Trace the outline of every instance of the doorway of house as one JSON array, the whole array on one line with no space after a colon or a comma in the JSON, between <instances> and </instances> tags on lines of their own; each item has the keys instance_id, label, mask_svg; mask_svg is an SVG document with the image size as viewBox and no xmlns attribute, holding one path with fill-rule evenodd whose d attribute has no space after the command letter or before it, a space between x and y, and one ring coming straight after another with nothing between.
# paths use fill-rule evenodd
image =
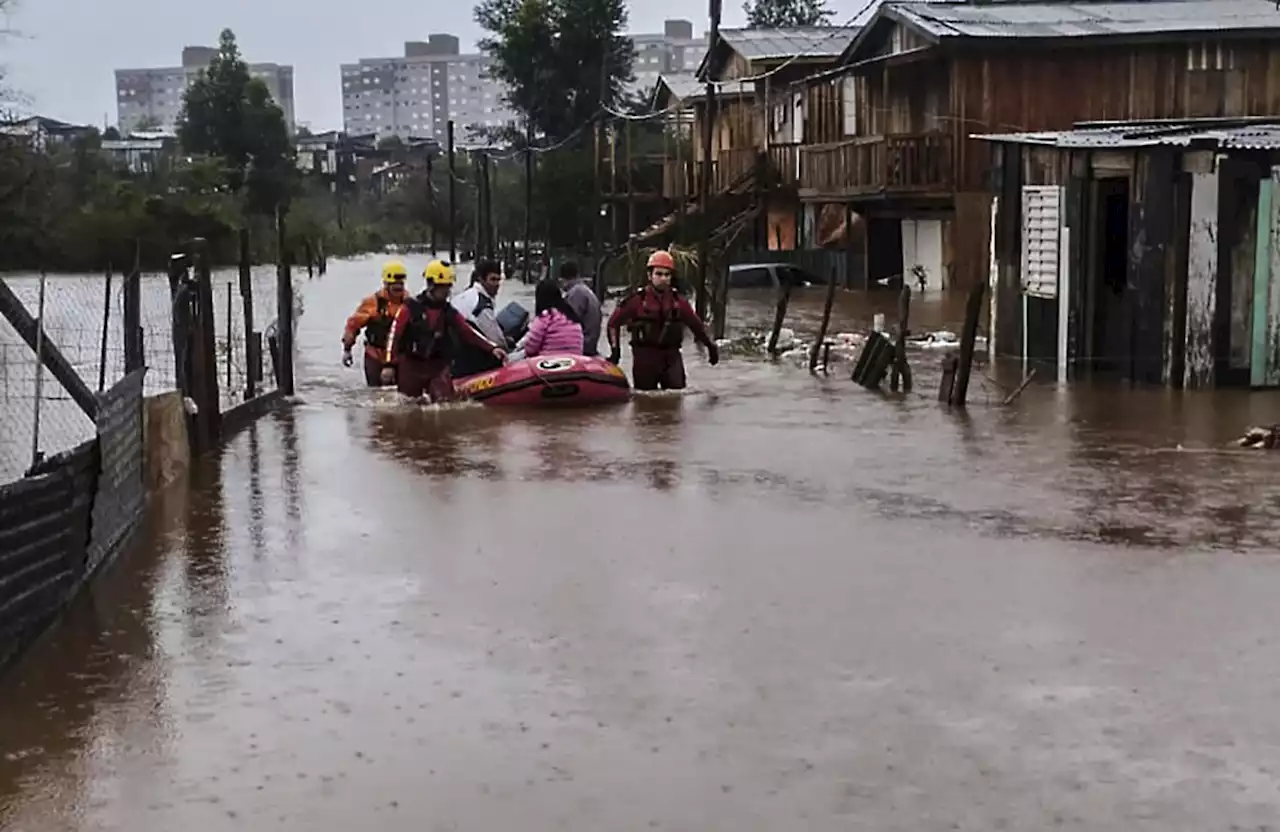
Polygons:
<instances>
[{"instance_id":1,"label":"doorway of house","mask_svg":"<svg viewBox=\"0 0 1280 832\"><path fill-rule=\"evenodd\" d=\"M902 228L901 220L897 218L870 217L867 221L867 289L894 288L901 288L903 271Z\"/></svg>"},{"instance_id":2,"label":"doorway of house","mask_svg":"<svg viewBox=\"0 0 1280 832\"><path fill-rule=\"evenodd\" d=\"M1126 177L1095 180L1094 212L1091 221L1092 242L1091 275L1088 286L1089 323L1090 331L1086 341L1085 357L1091 372L1129 377L1132 369L1132 331L1126 294L1128 261L1130 182Z\"/></svg>"}]
</instances>

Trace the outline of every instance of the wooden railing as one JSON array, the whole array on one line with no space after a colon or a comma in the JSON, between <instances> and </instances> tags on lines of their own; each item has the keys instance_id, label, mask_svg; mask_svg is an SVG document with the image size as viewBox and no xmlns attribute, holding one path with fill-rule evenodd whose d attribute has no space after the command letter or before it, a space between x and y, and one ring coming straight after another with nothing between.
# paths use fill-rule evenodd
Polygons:
<instances>
[{"instance_id":1,"label":"wooden railing","mask_svg":"<svg viewBox=\"0 0 1280 832\"><path fill-rule=\"evenodd\" d=\"M800 190L806 194L840 196L874 193L947 193L953 189L954 183L951 135L939 133L921 133L857 138L833 144L806 146L800 149Z\"/></svg>"},{"instance_id":2,"label":"wooden railing","mask_svg":"<svg viewBox=\"0 0 1280 832\"><path fill-rule=\"evenodd\" d=\"M800 174L800 145L796 143L789 144L775 144L770 146L768 151L769 163L775 175L779 184L785 187L794 187L799 184Z\"/></svg>"},{"instance_id":3,"label":"wooden railing","mask_svg":"<svg viewBox=\"0 0 1280 832\"><path fill-rule=\"evenodd\" d=\"M716 158L715 192L724 192L747 177L755 170L759 151L754 147L721 149Z\"/></svg>"}]
</instances>

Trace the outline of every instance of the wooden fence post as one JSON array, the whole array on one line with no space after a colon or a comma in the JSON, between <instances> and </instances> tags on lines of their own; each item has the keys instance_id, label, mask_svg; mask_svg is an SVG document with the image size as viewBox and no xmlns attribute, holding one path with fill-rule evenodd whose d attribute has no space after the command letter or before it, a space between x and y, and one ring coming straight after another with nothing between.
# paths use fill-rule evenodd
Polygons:
<instances>
[{"instance_id":1,"label":"wooden fence post","mask_svg":"<svg viewBox=\"0 0 1280 832\"><path fill-rule=\"evenodd\" d=\"M286 226L286 210L283 206L277 209L277 230L279 245L277 272L278 335L280 356L279 385L284 395L291 396L295 393L294 358L294 304L290 262L284 243L287 231Z\"/></svg>"},{"instance_id":2,"label":"wooden fence post","mask_svg":"<svg viewBox=\"0 0 1280 832\"><path fill-rule=\"evenodd\" d=\"M195 238L192 242L194 290L195 301L190 344L195 349L190 364L193 374L190 380L192 395L198 410L196 416L199 451L203 452L213 446L220 434L220 393L217 379L215 313L208 242L203 238Z\"/></svg>"},{"instance_id":3,"label":"wooden fence post","mask_svg":"<svg viewBox=\"0 0 1280 832\"><path fill-rule=\"evenodd\" d=\"M261 378L261 365L260 334L255 331L250 233L246 227L239 230L239 287L242 303L244 326L246 373L244 397L246 401L256 396L256 384Z\"/></svg>"}]
</instances>

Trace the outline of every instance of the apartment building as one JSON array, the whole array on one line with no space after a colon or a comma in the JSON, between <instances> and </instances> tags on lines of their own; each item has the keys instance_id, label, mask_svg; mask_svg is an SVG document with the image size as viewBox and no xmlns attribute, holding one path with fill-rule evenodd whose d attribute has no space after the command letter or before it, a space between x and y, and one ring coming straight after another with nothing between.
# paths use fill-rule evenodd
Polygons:
<instances>
[{"instance_id":1,"label":"apartment building","mask_svg":"<svg viewBox=\"0 0 1280 832\"><path fill-rule=\"evenodd\" d=\"M470 127L497 127L516 124L519 116L506 104L504 86L488 76L489 58L480 54L462 54L458 38L450 34L431 34L426 42L405 42L403 57L359 59L358 63L341 65L344 130L349 134L432 138L445 142L448 121L455 122L457 144L464 146L474 140ZM668 20L662 33L632 35L636 50L634 92L651 92L660 75L693 75L705 50L705 37L695 39L690 21Z\"/></svg>"},{"instance_id":2,"label":"apartment building","mask_svg":"<svg viewBox=\"0 0 1280 832\"><path fill-rule=\"evenodd\" d=\"M144 69L120 69L115 72L117 93L118 127L125 135L143 128L172 132L182 107L184 92L218 52L214 47L191 46L183 49L181 66ZM290 131L294 130L295 119L293 67L270 63L258 63L249 65L250 73L265 83L275 102L281 108Z\"/></svg>"},{"instance_id":3,"label":"apartment building","mask_svg":"<svg viewBox=\"0 0 1280 832\"><path fill-rule=\"evenodd\" d=\"M442 142L446 139L447 124L451 119L455 123L457 144L464 146L474 140L470 128L477 127L493 128L515 123L518 116L506 105L502 83L488 77L489 59L481 54L461 54L458 37L447 34L431 34L426 42L406 42L403 57L360 59L357 63L341 65L344 130L351 135L374 134L381 138L389 136L434 138Z\"/></svg>"},{"instance_id":4,"label":"apartment building","mask_svg":"<svg viewBox=\"0 0 1280 832\"><path fill-rule=\"evenodd\" d=\"M647 94L653 91L660 76L674 77L693 76L706 50L707 41L705 36L694 38L692 22L685 20L665 20L663 33L635 34L631 36L636 51L633 72L635 78L633 90L641 94Z\"/></svg>"}]
</instances>

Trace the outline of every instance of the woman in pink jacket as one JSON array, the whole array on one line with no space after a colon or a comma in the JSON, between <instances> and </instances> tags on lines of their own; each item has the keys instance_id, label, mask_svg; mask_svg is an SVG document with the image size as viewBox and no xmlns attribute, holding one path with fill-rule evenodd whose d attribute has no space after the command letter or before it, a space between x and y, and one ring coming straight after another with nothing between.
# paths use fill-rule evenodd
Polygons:
<instances>
[{"instance_id":1,"label":"woman in pink jacket","mask_svg":"<svg viewBox=\"0 0 1280 832\"><path fill-rule=\"evenodd\" d=\"M535 292L535 315L527 333L519 346L521 350L511 356L512 360L552 354L564 354L581 355L584 347L583 328L577 315L564 299L556 280L546 279L537 284Z\"/></svg>"}]
</instances>

